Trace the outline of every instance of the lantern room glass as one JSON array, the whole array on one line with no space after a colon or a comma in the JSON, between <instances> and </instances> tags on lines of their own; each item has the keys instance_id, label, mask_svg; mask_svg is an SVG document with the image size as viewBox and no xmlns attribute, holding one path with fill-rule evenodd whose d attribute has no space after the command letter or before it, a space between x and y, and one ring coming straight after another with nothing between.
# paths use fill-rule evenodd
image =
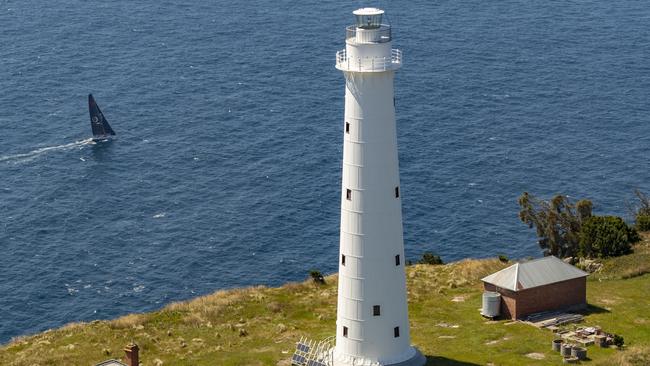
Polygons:
<instances>
[{"instance_id":1,"label":"lantern room glass","mask_svg":"<svg viewBox=\"0 0 650 366\"><path fill-rule=\"evenodd\" d=\"M384 14L374 14L370 15L355 15L357 27L363 29L376 29L381 26L382 16Z\"/></svg>"}]
</instances>

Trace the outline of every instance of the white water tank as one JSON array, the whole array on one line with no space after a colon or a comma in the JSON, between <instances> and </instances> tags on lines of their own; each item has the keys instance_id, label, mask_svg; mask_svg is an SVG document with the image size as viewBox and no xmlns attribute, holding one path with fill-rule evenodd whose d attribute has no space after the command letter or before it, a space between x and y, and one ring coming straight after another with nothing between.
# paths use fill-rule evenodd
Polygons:
<instances>
[{"instance_id":1,"label":"white water tank","mask_svg":"<svg viewBox=\"0 0 650 366\"><path fill-rule=\"evenodd\" d=\"M483 293L481 315L486 317L493 318L499 316L500 314L501 295L497 292L487 291Z\"/></svg>"}]
</instances>

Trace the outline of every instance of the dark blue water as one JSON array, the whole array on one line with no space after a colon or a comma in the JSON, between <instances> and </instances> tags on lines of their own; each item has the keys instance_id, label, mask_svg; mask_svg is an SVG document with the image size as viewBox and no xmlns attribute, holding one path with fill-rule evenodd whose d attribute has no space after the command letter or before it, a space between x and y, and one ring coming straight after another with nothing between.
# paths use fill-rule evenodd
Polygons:
<instances>
[{"instance_id":1,"label":"dark blue water","mask_svg":"<svg viewBox=\"0 0 650 366\"><path fill-rule=\"evenodd\" d=\"M311 268L333 273L337 260L344 79L334 67L334 52L344 47L344 30L359 2L242 1L192 1L0 0L0 341L74 321L104 318L159 308L165 304L230 287L301 280ZM437 251L446 260L504 254L515 257L540 254L531 231L517 219L517 198L524 190L543 196L561 193L594 199L596 212L622 215L635 187L650 191L650 9L645 1L416 1L383 2L394 28L395 45L404 51L405 64L396 77L396 89L406 252L413 259L426 250ZM84 142L89 136L86 94L92 92L120 138L112 143L93 145Z\"/></svg>"}]
</instances>

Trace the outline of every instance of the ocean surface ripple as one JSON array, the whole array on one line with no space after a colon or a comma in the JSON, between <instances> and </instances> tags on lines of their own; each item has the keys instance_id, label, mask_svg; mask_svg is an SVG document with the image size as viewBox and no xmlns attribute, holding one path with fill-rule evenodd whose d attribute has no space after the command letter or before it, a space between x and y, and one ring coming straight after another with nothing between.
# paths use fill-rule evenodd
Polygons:
<instances>
[{"instance_id":1,"label":"ocean surface ripple","mask_svg":"<svg viewBox=\"0 0 650 366\"><path fill-rule=\"evenodd\" d=\"M329 273L337 270L340 177L343 116L343 76L333 67L335 52L344 47L344 27L353 21L350 12L364 2L228 1L194 1L0 0L0 311L0 342L74 321L111 318L131 312L147 311L222 288L303 280L312 267ZM650 9L645 1L485 1L380 1L394 26L395 45L404 51L405 64L396 76L396 90L406 253L413 260L425 251L437 251L446 261L503 254L518 258L539 255L533 232L517 220L517 197L525 190L544 197L557 193L594 200L596 213L624 215L634 187L650 192ZM111 143L90 144L86 94L93 93L119 137Z\"/></svg>"}]
</instances>

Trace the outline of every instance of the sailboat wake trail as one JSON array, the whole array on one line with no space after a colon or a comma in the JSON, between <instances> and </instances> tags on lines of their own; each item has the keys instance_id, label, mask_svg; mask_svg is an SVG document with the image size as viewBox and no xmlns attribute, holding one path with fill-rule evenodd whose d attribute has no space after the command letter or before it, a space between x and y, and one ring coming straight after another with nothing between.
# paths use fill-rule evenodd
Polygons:
<instances>
[{"instance_id":1,"label":"sailboat wake trail","mask_svg":"<svg viewBox=\"0 0 650 366\"><path fill-rule=\"evenodd\" d=\"M94 144L93 140L91 138L82 140L66 144L39 148L26 153L15 154L7 155L0 155L0 162L19 162L31 160L43 154L54 151L66 150L78 147L81 147L85 145Z\"/></svg>"}]
</instances>

